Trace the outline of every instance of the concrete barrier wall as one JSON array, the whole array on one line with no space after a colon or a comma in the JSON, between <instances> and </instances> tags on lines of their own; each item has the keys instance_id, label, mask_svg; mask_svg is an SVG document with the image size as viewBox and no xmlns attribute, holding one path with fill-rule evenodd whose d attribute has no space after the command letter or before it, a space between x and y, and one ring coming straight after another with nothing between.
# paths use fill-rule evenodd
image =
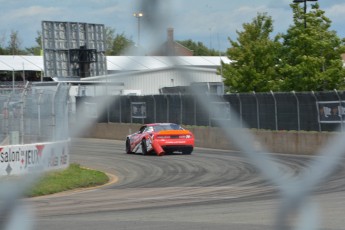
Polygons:
<instances>
[{"instance_id":1,"label":"concrete barrier wall","mask_svg":"<svg viewBox=\"0 0 345 230\"><path fill-rule=\"evenodd\" d=\"M332 136L337 135L336 133L324 132L307 132L285 131L267 131L259 130L239 129L238 132L250 132L254 135L255 139L254 145L256 146L257 150L261 150L263 146L268 151L277 153L300 154L315 154ZM232 142L225 138L221 129L214 127L206 127L184 126L194 133L196 142L195 141L196 147L199 147L221 149L238 150L235 143ZM126 135L138 131L141 125L142 124L106 123L97 123L84 133L83 137L106 139L125 140Z\"/></svg>"}]
</instances>

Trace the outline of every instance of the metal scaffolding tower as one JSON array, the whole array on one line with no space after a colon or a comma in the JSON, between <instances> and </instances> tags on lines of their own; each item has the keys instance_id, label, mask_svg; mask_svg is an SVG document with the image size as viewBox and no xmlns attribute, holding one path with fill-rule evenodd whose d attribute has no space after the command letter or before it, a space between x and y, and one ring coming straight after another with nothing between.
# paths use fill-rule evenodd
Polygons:
<instances>
[{"instance_id":1,"label":"metal scaffolding tower","mask_svg":"<svg viewBox=\"0 0 345 230\"><path fill-rule=\"evenodd\" d=\"M42 21L42 40L44 60L45 77L59 78L64 77L69 77L82 78L92 76L106 75L107 71L105 52L105 29L103 24L93 24L74 22Z\"/></svg>"}]
</instances>

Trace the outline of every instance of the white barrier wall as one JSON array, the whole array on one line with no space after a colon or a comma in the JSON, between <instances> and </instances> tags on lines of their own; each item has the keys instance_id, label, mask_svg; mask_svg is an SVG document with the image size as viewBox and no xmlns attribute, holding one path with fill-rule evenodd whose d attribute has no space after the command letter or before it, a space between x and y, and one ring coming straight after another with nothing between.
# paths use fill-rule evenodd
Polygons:
<instances>
[{"instance_id":1,"label":"white barrier wall","mask_svg":"<svg viewBox=\"0 0 345 230\"><path fill-rule=\"evenodd\" d=\"M69 163L69 150L70 140L58 142L50 143L41 143L22 145L16 145L0 146L0 176L11 175L17 175L26 174L33 171L46 171L58 169L62 169L68 167Z\"/></svg>"}]
</instances>

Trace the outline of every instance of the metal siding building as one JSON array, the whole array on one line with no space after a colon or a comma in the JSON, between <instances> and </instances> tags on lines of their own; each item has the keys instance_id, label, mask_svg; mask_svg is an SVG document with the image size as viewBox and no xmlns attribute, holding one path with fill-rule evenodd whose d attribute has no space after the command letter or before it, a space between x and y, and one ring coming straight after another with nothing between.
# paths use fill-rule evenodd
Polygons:
<instances>
[{"instance_id":1,"label":"metal siding building","mask_svg":"<svg viewBox=\"0 0 345 230\"><path fill-rule=\"evenodd\" d=\"M159 94L161 88L167 87L188 86L192 83L197 82L208 82L213 83L215 82L222 83L222 77L217 74L217 70L220 66L221 61L225 63L230 63L228 57L190 56L176 56L172 57L166 56L106 56L108 75L83 78L81 81L95 81L106 82L123 83L123 90L140 90L141 95ZM43 56L0 56L0 71L35 71L44 72ZM78 81L81 79L73 77L67 78L58 78L59 81ZM118 94L119 90L118 87L112 90L110 85L109 89L112 94Z\"/></svg>"},{"instance_id":2,"label":"metal siding building","mask_svg":"<svg viewBox=\"0 0 345 230\"><path fill-rule=\"evenodd\" d=\"M208 56L107 56L107 61L108 73L114 73L107 76L87 78L93 80L107 81L124 83L124 90L140 91L141 95L146 95L159 94L161 89L165 87L190 86L193 83L198 82L223 83L222 77L217 74L217 70L220 66L221 62L230 63L229 59L226 57Z\"/></svg>"},{"instance_id":3,"label":"metal siding building","mask_svg":"<svg viewBox=\"0 0 345 230\"><path fill-rule=\"evenodd\" d=\"M198 82L217 82L222 83L222 77L216 73L218 71L215 69L198 68L190 67L168 67L159 69L131 72L107 75L107 76L92 77L82 80L87 80L109 82L113 82L124 83L124 90L140 90L142 95L151 95L160 94L160 89L164 87L185 86L189 86L193 83Z\"/></svg>"},{"instance_id":4,"label":"metal siding building","mask_svg":"<svg viewBox=\"0 0 345 230\"><path fill-rule=\"evenodd\" d=\"M230 63L229 58L222 56L223 57L211 56L151 56L107 56L107 65L108 73L116 73L126 71L133 71L158 69L166 67L178 66L195 67L209 68L214 69L220 66L221 61L225 63Z\"/></svg>"}]
</instances>

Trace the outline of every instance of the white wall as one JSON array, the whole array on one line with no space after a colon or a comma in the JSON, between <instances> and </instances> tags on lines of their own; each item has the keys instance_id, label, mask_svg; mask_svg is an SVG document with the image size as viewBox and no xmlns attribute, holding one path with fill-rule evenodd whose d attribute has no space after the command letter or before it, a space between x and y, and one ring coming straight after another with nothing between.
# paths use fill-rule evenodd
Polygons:
<instances>
[{"instance_id":1,"label":"white wall","mask_svg":"<svg viewBox=\"0 0 345 230\"><path fill-rule=\"evenodd\" d=\"M124 83L124 90L140 90L142 95L150 95L159 94L159 89L164 87L183 86L188 86L194 82L222 82L222 77L216 74L216 69L203 69L199 68L191 69L175 69L172 68L168 69L163 69L152 71L143 71L131 73L123 74L109 75L109 81L122 82Z\"/></svg>"}]
</instances>

